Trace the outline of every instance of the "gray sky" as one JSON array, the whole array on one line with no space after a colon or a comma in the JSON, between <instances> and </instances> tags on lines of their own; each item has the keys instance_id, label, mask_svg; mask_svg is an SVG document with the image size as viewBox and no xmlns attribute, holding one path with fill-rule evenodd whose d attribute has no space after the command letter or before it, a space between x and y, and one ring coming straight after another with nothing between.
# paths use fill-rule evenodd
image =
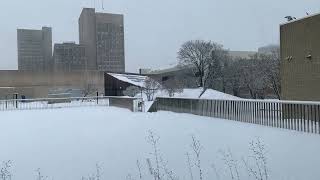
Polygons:
<instances>
[{"instance_id":1,"label":"gray sky","mask_svg":"<svg viewBox=\"0 0 320 180\"><path fill-rule=\"evenodd\" d=\"M138 68L156 68L163 67L176 62L176 54L181 44L188 40L196 39L211 40L222 44L227 48L231 50L257 50L258 47L279 42L279 24L285 22L284 17L288 15L296 16L298 18L305 16L306 12L313 14L320 12L320 0L156 0L104 0L105 12L118 13L125 14L126 71L137 72ZM17 61L16 28L34 28L39 29L43 26L49 26L53 27L53 42L74 41L78 42L78 19L82 7L93 7L94 0L1 0L0 5L1 9L0 14L1 19L0 38L0 69L17 69ZM96 0L96 8L101 11L101 0Z\"/></svg>"}]
</instances>

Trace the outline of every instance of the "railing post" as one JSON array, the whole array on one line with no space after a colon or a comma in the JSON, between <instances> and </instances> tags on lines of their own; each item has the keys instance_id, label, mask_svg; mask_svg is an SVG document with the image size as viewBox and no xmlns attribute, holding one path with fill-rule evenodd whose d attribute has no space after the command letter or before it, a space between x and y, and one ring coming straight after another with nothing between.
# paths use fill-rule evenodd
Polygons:
<instances>
[{"instance_id":1,"label":"railing post","mask_svg":"<svg viewBox=\"0 0 320 180\"><path fill-rule=\"evenodd\" d=\"M99 92L97 90L96 94L97 98L96 96L97 100L97 105L99 102L98 103L99 99Z\"/></svg>"},{"instance_id":2,"label":"railing post","mask_svg":"<svg viewBox=\"0 0 320 180\"><path fill-rule=\"evenodd\" d=\"M18 108L18 99L17 101L18 97L18 95L19 94L15 93L15 100L16 104L15 102L16 108L17 110Z\"/></svg>"},{"instance_id":3,"label":"railing post","mask_svg":"<svg viewBox=\"0 0 320 180\"><path fill-rule=\"evenodd\" d=\"M7 96L5 96L6 102L5 100L6 108L7 110L8 108L8 103Z\"/></svg>"}]
</instances>

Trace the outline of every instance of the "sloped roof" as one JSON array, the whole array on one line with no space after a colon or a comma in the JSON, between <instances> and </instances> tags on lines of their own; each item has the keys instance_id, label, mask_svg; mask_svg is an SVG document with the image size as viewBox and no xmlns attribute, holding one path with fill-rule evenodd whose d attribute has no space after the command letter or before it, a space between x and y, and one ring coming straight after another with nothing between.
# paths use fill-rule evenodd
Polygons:
<instances>
[{"instance_id":1,"label":"sloped roof","mask_svg":"<svg viewBox=\"0 0 320 180\"><path fill-rule=\"evenodd\" d=\"M135 86L139 87L143 87L145 86L145 82L148 77L146 76L130 74L126 74L110 73L106 73L109 75L121 81L126 82Z\"/></svg>"}]
</instances>

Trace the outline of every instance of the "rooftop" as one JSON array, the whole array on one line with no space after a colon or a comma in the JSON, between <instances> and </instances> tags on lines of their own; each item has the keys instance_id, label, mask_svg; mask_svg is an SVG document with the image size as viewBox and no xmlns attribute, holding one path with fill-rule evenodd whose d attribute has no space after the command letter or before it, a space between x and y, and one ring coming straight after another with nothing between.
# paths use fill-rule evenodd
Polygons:
<instances>
[{"instance_id":1,"label":"rooftop","mask_svg":"<svg viewBox=\"0 0 320 180\"><path fill-rule=\"evenodd\" d=\"M316 13L316 14L307 15L307 16L300 18L298 18L294 20L290 21L280 24L280 26L285 25L296 22L304 20L310 18L317 16L320 16L320 13Z\"/></svg>"},{"instance_id":2,"label":"rooftop","mask_svg":"<svg viewBox=\"0 0 320 180\"><path fill-rule=\"evenodd\" d=\"M139 75L135 74L131 74L121 73L123 74L117 73L106 73L109 75L121 81L126 82L135 86L140 87L144 87L145 82L147 78L147 76Z\"/></svg>"}]
</instances>

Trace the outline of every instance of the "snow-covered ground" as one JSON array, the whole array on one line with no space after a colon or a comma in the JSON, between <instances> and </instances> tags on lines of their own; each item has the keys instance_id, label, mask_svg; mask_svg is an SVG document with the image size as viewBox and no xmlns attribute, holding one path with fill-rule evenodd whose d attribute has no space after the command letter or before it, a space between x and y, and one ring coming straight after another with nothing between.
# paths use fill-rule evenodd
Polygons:
<instances>
[{"instance_id":1,"label":"snow-covered ground","mask_svg":"<svg viewBox=\"0 0 320 180\"><path fill-rule=\"evenodd\" d=\"M190 180L185 154L189 152L192 156L191 141L191 136L195 135L200 141L202 145L201 160L204 175L204 179L218 179L216 173L221 180L231 179L227 168L222 161L220 150L230 149L239 166L240 179L244 180L253 179L249 178L240 158L249 156L249 142L258 138L266 144L267 154L267 164L271 180L318 180L320 176L318 164L320 163L320 136L292 131L277 129L261 126L186 114L179 114L168 112L146 113L134 113L124 109L109 107L82 107L78 108L55 109L49 110L12 111L0 112L0 161L13 160L13 180L36 178L36 169L41 167L41 172L51 180L80 180L82 176L86 176L95 172L95 164L99 163L102 169L102 180L116 180L125 179L129 172L136 180L138 175L136 164L137 159L141 162L144 180L152 179L148 174L146 163L146 158L151 158L152 149L147 139L149 129L159 135L159 148L164 159L168 161L168 167L182 179ZM198 179L198 171L194 165L193 170L194 179ZM212 164L214 164L217 171L213 171Z\"/></svg>"},{"instance_id":2,"label":"snow-covered ground","mask_svg":"<svg viewBox=\"0 0 320 180\"><path fill-rule=\"evenodd\" d=\"M223 99L234 100L241 99L241 98L231 95L221 92L212 89L208 89L200 98L202 99ZM183 98L199 98L201 93L203 89L201 88L195 88L193 89L182 89L184 90L180 93L176 93L174 97ZM156 92L154 98L159 97L169 97L168 93L167 93L163 90ZM154 101L149 101L148 103L146 95L143 94L143 98L145 102L145 109L148 110L151 106L153 102ZM141 94L138 94L137 97L141 97Z\"/></svg>"},{"instance_id":3,"label":"snow-covered ground","mask_svg":"<svg viewBox=\"0 0 320 180\"><path fill-rule=\"evenodd\" d=\"M199 98L204 99L226 99L230 100L241 99L241 98L231 95L221 92L211 89L209 89ZM185 90L181 93L176 95L175 97L188 98L198 98L202 91L202 88L198 88L194 89L183 89Z\"/></svg>"}]
</instances>

